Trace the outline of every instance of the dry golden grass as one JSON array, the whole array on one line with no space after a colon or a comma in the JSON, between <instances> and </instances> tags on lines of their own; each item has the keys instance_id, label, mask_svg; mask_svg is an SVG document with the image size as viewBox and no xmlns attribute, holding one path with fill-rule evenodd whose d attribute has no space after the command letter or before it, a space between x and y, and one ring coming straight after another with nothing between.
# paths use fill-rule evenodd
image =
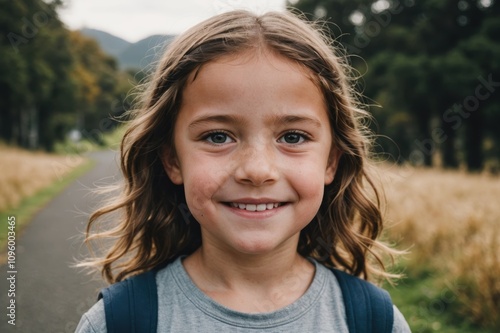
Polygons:
<instances>
[{"instance_id":1,"label":"dry golden grass","mask_svg":"<svg viewBox=\"0 0 500 333\"><path fill-rule=\"evenodd\" d=\"M500 178L485 174L469 174L457 171L391 168L383 167L380 172L384 185L388 206L386 214L389 221L388 233L392 239L399 240L403 246L408 246L411 252L408 263L410 271L430 269L442 277L444 283L452 283L457 286L456 295L461 304L461 313L476 323L489 326L499 325L500 308Z\"/></svg>"},{"instance_id":2,"label":"dry golden grass","mask_svg":"<svg viewBox=\"0 0 500 333\"><path fill-rule=\"evenodd\" d=\"M18 205L21 200L34 194L41 189L60 179L66 174L84 161L83 157L75 156L65 156L49 154L41 152L33 152L11 147L0 145L0 212Z\"/></svg>"}]
</instances>

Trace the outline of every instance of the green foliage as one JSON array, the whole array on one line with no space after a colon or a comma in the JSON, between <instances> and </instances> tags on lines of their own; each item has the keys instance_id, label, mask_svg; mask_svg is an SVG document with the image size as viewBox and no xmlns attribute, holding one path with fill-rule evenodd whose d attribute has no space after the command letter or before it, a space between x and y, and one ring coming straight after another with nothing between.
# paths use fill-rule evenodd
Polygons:
<instances>
[{"instance_id":1,"label":"green foliage","mask_svg":"<svg viewBox=\"0 0 500 333\"><path fill-rule=\"evenodd\" d=\"M67 30L58 18L57 10L62 1L45 2L41 0L21 0L19 1L2 1L2 10L0 14L0 118L0 140L30 149L42 148L53 150L55 142L64 140L68 132L73 129L80 131L84 137L91 138L98 143L102 134L113 129L117 124L109 122L109 118L119 116L128 108L128 104L122 102L132 86L133 79L126 73L119 72L115 60L102 52L97 43L75 32Z\"/></svg>"},{"instance_id":2,"label":"green foliage","mask_svg":"<svg viewBox=\"0 0 500 333\"><path fill-rule=\"evenodd\" d=\"M436 332L445 333L468 333L472 332L491 333L495 332L495 329L480 328L471 323L466 316L458 315L460 306L458 298L458 293L463 293L465 289L465 285L456 281L449 281L433 272L422 269L419 275L411 272L412 278L404 279L395 286L386 285L385 287L390 293L394 303L398 305L399 310L403 313L413 332L428 333Z\"/></svg>"},{"instance_id":3,"label":"green foliage","mask_svg":"<svg viewBox=\"0 0 500 333\"><path fill-rule=\"evenodd\" d=\"M107 132L101 136L98 143L92 138L84 138L78 142L74 142L69 139L62 141L56 142L54 150L55 152L61 154L76 154L80 155L99 150L108 149L118 151L120 147L121 142L127 126L119 125L112 130Z\"/></svg>"},{"instance_id":4,"label":"green foliage","mask_svg":"<svg viewBox=\"0 0 500 333\"><path fill-rule=\"evenodd\" d=\"M433 166L436 154L440 154L443 166L455 168L464 163L470 170L481 170L485 160L499 161L500 142L497 128L500 105L500 38L500 24L498 18L500 10L500 1L494 1L486 8L481 1L469 0L432 0L412 1L378 0L327 1L317 0L300 0L293 5L312 19L327 20L332 36L343 45L350 54L357 54L362 57L350 57L352 65L365 75L364 93L370 99L382 104L382 108L370 107L377 120L377 131L383 139L378 141L379 149L393 156L396 161ZM490 81L488 92L483 82Z\"/></svg>"}]
</instances>

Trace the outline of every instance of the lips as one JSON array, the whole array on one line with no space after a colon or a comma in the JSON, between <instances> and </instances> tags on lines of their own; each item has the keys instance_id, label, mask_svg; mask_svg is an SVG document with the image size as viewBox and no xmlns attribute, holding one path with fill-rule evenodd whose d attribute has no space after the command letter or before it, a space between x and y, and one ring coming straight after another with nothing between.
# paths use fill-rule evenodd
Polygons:
<instances>
[{"instance_id":1,"label":"lips","mask_svg":"<svg viewBox=\"0 0 500 333\"><path fill-rule=\"evenodd\" d=\"M240 203L232 202L228 204L231 206L231 207L249 211L260 211L271 210L280 206L282 204L280 203L271 203L273 202L267 203L260 203L256 204L250 203Z\"/></svg>"}]
</instances>

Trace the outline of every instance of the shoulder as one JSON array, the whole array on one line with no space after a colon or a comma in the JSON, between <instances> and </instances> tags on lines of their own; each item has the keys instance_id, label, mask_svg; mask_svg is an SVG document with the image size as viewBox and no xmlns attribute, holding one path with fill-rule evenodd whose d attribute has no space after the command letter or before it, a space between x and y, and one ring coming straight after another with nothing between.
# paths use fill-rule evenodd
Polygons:
<instances>
[{"instance_id":1,"label":"shoulder","mask_svg":"<svg viewBox=\"0 0 500 333\"><path fill-rule=\"evenodd\" d=\"M394 312L394 320L392 333L411 333L410 327L409 326L403 315L396 306L393 306Z\"/></svg>"},{"instance_id":2,"label":"shoulder","mask_svg":"<svg viewBox=\"0 0 500 333\"><path fill-rule=\"evenodd\" d=\"M147 294L152 298L157 299L157 294L155 289L154 295L152 294L151 283L155 284L157 288L156 282L158 275L163 278L172 268L172 263L158 268L158 271L149 271L144 273L114 284L101 290L103 297L86 312L82 317L76 329L75 333L103 333L107 332L106 321L106 309L104 303L104 298L108 297L109 300L113 299L113 302L121 301L124 297L128 298L130 288L142 295ZM149 293L144 293L144 288L148 289Z\"/></svg>"},{"instance_id":3,"label":"shoulder","mask_svg":"<svg viewBox=\"0 0 500 333\"><path fill-rule=\"evenodd\" d=\"M333 275L337 281L342 292L343 300L348 322L352 318L360 319L363 322L369 319L363 314L368 313L385 322L385 327L392 327L392 333L407 333L411 331L404 317L396 306L394 306L390 297L389 293L385 290L369 282L340 271L333 269ZM372 305L377 303L377 307Z\"/></svg>"},{"instance_id":4,"label":"shoulder","mask_svg":"<svg viewBox=\"0 0 500 333\"><path fill-rule=\"evenodd\" d=\"M75 333L107 333L106 325L104 305L102 298L84 314L81 319L76 329Z\"/></svg>"}]
</instances>

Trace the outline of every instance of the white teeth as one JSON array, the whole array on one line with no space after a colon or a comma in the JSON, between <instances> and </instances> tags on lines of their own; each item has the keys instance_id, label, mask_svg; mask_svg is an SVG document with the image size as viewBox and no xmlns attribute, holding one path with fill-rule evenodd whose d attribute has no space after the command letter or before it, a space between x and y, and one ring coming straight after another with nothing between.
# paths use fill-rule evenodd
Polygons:
<instances>
[{"instance_id":1,"label":"white teeth","mask_svg":"<svg viewBox=\"0 0 500 333\"><path fill-rule=\"evenodd\" d=\"M256 211L257 205L253 204L246 204L245 210L246 209L248 211Z\"/></svg>"},{"instance_id":2,"label":"white teeth","mask_svg":"<svg viewBox=\"0 0 500 333\"><path fill-rule=\"evenodd\" d=\"M266 210L267 205L265 204L259 204L258 206L257 204L256 210L258 211L262 211Z\"/></svg>"},{"instance_id":3,"label":"white teeth","mask_svg":"<svg viewBox=\"0 0 500 333\"><path fill-rule=\"evenodd\" d=\"M279 203L270 203L264 204L266 203L260 204L251 204L237 203L231 202L230 205L232 207L241 209L249 211L263 211L268 210L279 207Z\"/></svg>"}]
</instances>

